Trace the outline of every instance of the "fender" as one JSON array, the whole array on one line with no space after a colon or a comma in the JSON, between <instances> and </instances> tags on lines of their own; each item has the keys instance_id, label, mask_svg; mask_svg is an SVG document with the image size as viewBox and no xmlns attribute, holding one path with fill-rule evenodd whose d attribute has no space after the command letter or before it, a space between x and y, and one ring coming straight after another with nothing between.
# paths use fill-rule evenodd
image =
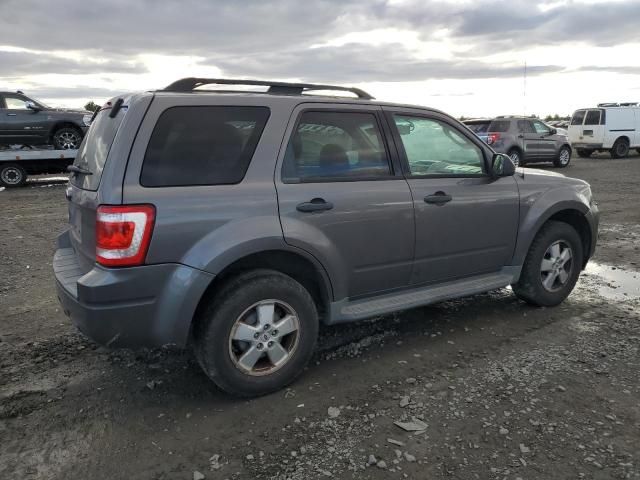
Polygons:
<instances>
[{"instance_id":1,"label":"fender","mask_svg":"<svg viewBox=\"0 0 640 480\"><path fill-rule=\"evenodd\" d=\"M512 265L522 265L528 252L530 246L535 236L542 226L555 214L561 211L571 210L579 212L584 215L589 212L589 201L579 187L581 185L572 185L568 187L564 185L558 185L557 187L543 192L532 190L528 195L525 189L521 189L520 214L521 219L519 229L518 237L514 254Z\"/></svg>"}]
</instances>

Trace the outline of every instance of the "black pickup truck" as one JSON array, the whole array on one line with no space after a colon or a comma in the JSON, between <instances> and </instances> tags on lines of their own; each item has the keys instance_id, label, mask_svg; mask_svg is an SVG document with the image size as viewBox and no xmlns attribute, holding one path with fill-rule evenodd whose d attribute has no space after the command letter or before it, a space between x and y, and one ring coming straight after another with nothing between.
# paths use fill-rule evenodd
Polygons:
<instances>
[{"instance_id":1,"label":"black pickup truck","mask_svg":"<svg viewBox=\"0 0 640 480\"><path fill-rule=\"evenodd\" d=\"M53 145L55 149L77 149L87 129L91 119L92 113L87 111L51 108L40 102L26 96L21 91L16 92L0 92L0 145L10 145L15 144L35 146L40 145Z\"/></svg>"}]
</instances>

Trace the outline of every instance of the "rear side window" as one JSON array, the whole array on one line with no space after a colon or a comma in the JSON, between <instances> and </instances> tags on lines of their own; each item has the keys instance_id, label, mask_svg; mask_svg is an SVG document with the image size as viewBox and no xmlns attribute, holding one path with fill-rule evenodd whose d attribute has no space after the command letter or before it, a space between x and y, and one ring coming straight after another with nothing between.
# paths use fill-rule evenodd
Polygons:
<instances>
[{"instance_id":1,"label":"rear side window","mask_svg":"<svg viewBox=\"0 0 640 480\"><path fill-rule=\"evenodd\" d=\"M589 110L586 116L584 123L584 125L599 125L600 123L600 110Z\"/></svg>"},{"instance_id":2,"label":"rear side window","mask_svg":"<svg viewBox=\"0 0 640 480\"><path fill-rule=\"evenodd\" d=\"M586 111L584 110L577 110L572 117L570 125L582 125L585 117Z\"/></svg>"},{"instance_id":3,"label":"rear side window","mask_svg":"<svg viewBox=\"0 0 640 480\"><path fill-rule=\"evenodd\" d=\"M483 123L467 123L468 128L471 129L474 133L479 134L483 134L488 132L488 128L490 124L489 122L485 122Z\"/></svg>"},{"instance_id":4,"label":"rear side window","mask_svg":"<svg viewBox=\"0 0 640 480\"><path fill-rule=\"evenodd\" d=\"M519 132L526 133L535 133L535 131L530 121L528 120L518 120L517 122L518 130Z\"/></svg>"},{"instance_id":5,"label":"rear side window","mask_svg":"<svg viewBox=\"0 0 640 480\"><path fill-rule=\"evenodd\" d=\"M244 178L271 111L266 107L212 106L186 106L168 108L159 118L149 141L143 164L140 182L144 187L153 187L237 184Z\"/></svg>"},{"instance_id":6,"label":"rear side window","mask_svg":"<svg viewBox=\"0 0 640 480\"><path fill-rule=\"evenodd\" d=\"M91 173L87 174L78 173L71 175L70 182L80 188L94 191L98 188L107 157L117 132L127 111L127 107L124 105L113 119L108 115L112 112L112 108L106 108L99 111L88 132L85 136L78 150L74 163L77 166Z\"/></svg>"},{"instance_id":7,"label":"rear side window","mask_svg":"<svg viewBox=\"0 0 640 480\"><path fill-rule=\"evenodd\" d=\"M285 183L312 182L321 182L374 179L380 177L387 177L391 174L388 158L375 115L371 113L318 111L309 111L303 113L289 142L283 163L282 178Z\"/></svg>"},{"instance_id":8,"label":"rear side window","mask_svg":"<svg viewBox=\"0 0 640 480\"><path fill-rule=\"evenodd\" d=\"M496 121L492 121L489 127L488 131L491 132L508 132L510 127L510 123L512 123L508 120L494 120Z\"/></svg>"}]
</instances>

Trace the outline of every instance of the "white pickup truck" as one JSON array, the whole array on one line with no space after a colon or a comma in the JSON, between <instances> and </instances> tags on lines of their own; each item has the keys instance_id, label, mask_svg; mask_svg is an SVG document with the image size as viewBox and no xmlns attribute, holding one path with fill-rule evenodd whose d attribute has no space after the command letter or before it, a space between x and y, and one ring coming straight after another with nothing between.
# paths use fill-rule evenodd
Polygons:
<instances>
[{"instance_id":1,"label":"white pickup truck","mask_svg":"<svg viewBox=\"0 0 640 480\"><path fill-rule=\"evenodd\" d=\"M574 112L568 130L569 140L573 148L580 157L586 158L596 151L608 151L612 158L625 158L634 147L640 154L640 106L636 103L607 103L599 104L597 108L579 109Z\"/></svg>"}]
</instances>

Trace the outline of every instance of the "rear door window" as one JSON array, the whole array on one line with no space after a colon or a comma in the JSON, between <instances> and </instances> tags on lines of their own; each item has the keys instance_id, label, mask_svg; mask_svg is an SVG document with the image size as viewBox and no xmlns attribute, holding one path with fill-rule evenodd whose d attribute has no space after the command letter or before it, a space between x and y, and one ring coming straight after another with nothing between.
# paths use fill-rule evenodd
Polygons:
<instances>
[{"instance_id":1,"label":"rear door window","mask_svg":"<svg viewBox=\"0 0 640 480\"><path fill-rule=\"evenodd\" d=\"M510 127L510 123L512 123L508 120L495 120L491 122L491 123L488 130L490 132L508 132Z\"/></svg>"},{"instance_id":2,"label":"rear door window","mask_svg":"<svg viewBox=\"0 0 640 480\"><path fill-rule=\"evenodd\" d=\"M519 132L524 133L535 133L535 131L531 123L531 121L527 120L518 120L517 122L518 130Z\"/></svg>"},{"instance_id":3,"label":"rear door window","mask_svg":"<svg viewBox=\"0 0 640 480\"><path fill-rule=\"evenodd\" d=\"M307 111L302 114L288 145L283 164L282 175L284 183L313 182L320 182L373 179L390 176L391 172L388 157L376 117L373 113L325 111Z\"/></svg>"},{"instance_id":4,"label":"rear door window","mask_svg":"<svg viewBox=\"0 0 640 480\"><path fill-rule=\"evenodd\" d=\"M586 111L584 110L577 110L572 117L570 125L582 125L585 117Z\"/></svg>"},{"instance_id":5,"label":"rear door window","mask_svg":"<svg viewBox=\"0 0 640 480\"><path fill-rule=\"evenodd\" d=\"M158 187L200 185L219 185L239 183L244 178L271 111L266 107L212 106L185 106L169 108L160 115L150 139L144 159L140 180L141 185L147 187Z\"/></svg>"},{"instance_id":6,"label":"rear door window","mask_svg":"<svg viewBox=\"0 0 640 480\"><path fill-rule=\"evenodd\" d=\"M92 174L73 173L70 178L70 182L74 185L82 189L95 191L98 187L109 151L127 110L127 106L123 106L118 112L114 119L109 116L112 111L111 107L99 111L94 119L88 132L85 136L78 150L74 163L77 166L91 173Z\"/></svg>"},{"instance_id":7,"label":"rear door window","mask_svg":"<svg viewBox=\"0 0 640 480\"><path fill-rule=\"evenodd\" d=\"M586 115L585 122L584 120L584 125L599 125L600 123L600 110L589 110Z\"/></svg>"}]
</instances>

